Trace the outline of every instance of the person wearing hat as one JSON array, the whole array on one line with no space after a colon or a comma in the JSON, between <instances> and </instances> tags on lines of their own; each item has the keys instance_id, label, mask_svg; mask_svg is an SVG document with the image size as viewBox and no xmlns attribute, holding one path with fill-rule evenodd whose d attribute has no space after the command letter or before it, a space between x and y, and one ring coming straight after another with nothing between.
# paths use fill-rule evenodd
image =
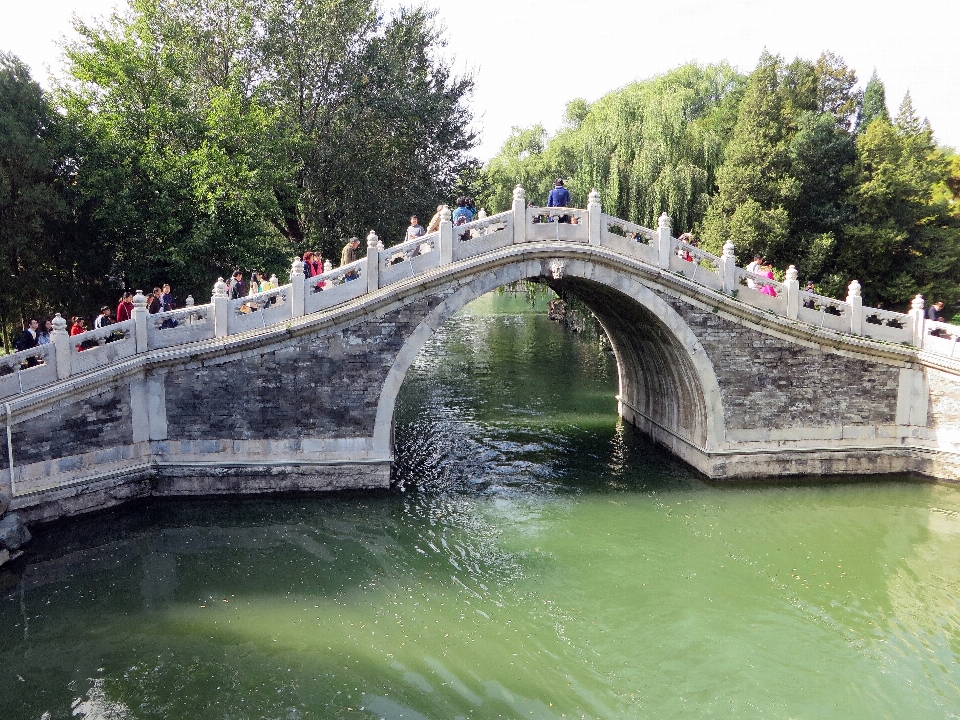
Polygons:
<instances>
[{"instance_id":1,"label":"person wearing hat","mask_svg":"<svg viewBox=\"0 0 960 720\"><path fill-rule=\"evenodd\" d=\"M357 257L356 252L360 244L360 240L356 237L352 237L347 242L342 251L340 267L342 267L356 261Z\"/></svg>"},{"instance_id":2,"label":"person wearing hat","mask_svg":"<svg viewBox=\"0 0 960 720\"><path fill-rule=\"evenodd\" d=\"M558 178L555 182L555 188L549 193L547 207L561 207L565 208L570 206L570 194L564 186L564 179ZM564 215L559 218L559 222L566 223L570 223L570 215Z\"/></svg>"},{"instance_id":3,"label":"person wearing hat","mask_svg":"<svg viewBox=\"0 0 960 720\"><path fill-rule=\"evenodd\" d=\"M94 328L99 329L113 324L111 317L112 309L108 306L102 306L100 313L94 321Z\"/></svg>"}]
</instances>

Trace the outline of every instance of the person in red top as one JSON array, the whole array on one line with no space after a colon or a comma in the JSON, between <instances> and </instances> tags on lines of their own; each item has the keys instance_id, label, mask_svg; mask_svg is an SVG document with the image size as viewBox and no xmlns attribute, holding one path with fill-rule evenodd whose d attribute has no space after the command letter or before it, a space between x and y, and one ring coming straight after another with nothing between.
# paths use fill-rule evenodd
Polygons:
<instances>
[{"instance_id":1,"label":"person in red top","mask_svg":"<svg viewBox=\"0 0 960 720\"><path fill-rule=\"evenodd\" d=\"M129 292L125 292L122 297L116 311L116 322L122 322L132 318L133 303L132 302L132 294Z\"/></svg>"},{"instance_id":2,"label":"person in red top","mask_svg":"<svg viewBox=\"0 0 960 720\"><path fill-rule=\"evenodd\" d=\"M72 325L70 331L70 336L75 336L83 333L87 331L86 320L82 317L72 317ZM76 346L78 352L84 349L81 343Z\"/></svg>"}]
</instances>

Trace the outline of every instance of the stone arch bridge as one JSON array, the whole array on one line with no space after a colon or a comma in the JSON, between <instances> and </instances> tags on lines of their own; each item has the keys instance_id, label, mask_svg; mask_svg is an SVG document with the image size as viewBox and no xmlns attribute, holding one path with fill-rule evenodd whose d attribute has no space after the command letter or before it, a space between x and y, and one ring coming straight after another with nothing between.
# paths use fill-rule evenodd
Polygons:
<instances>
[{"instance_id":1,"label":"stone arch bridge","mask_svg":"<svg viewBox=\"0 0 960 720\"><path fill-rule=\"evenodd\" d=\"M558 209L527 208L522 188L516 188L512 210L454 228L446 211L439 232L383 250L371 232L366 258L307 280L295 261L288 285L234 302L219 281L210 304L149 316L139 292L132 320L70 338L60 318L51 344L0 359L0 401L3 405L6 455L0 486L13 508L29 521L80 512L143 496L387 487L394 450L392 432L394 403L405 373L425 343L447 319L476 297L507 283L535 277L586 302L610 338L619 368L619 414L711 479L821 474L908 473L960 480L960 328L924 320L922 297L907 315L863 307L856 280L843 301L803 292L792 266L781 283L738 268L731 243L719 258L674 238L666 214L655 231L606 215L594 190L586 209L562 209L574 222L558 223Z\"/></svg>"}]
</instances>

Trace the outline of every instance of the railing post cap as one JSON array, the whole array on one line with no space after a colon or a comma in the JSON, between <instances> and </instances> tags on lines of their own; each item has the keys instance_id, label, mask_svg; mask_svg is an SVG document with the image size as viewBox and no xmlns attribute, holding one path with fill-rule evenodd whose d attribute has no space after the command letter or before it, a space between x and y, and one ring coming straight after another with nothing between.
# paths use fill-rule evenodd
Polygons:
<instances>
[{"instance_id":1,"label":"railing post cap","mask_svg":"<svg viewBox=\"0 0 960 720\"><path fill-rule=\"evenodd\" d=\"M600 204L601 198L598 189L594 187L591 191L588 196L588 204Z\"/></svg>"},{"instance_id":2,"label":"railing post cap","mask_svg":"<svg viewBox=\"0 0 960 720\"><path fill-rule=\"evenodd\" d=\"M513 192L513 200L516 202L525 202L525 191L522 186L518 184L515 188Z\"/></svg>"},{"instance_id":3,"label":"railing post cap","mask_svg":"<svg viewBox=\"0 0 960 720\"><path fill-rule=\"evenodd\" d=\"M378 237L373 229L371 230L367 237L367 244L368 248L376 248L378 241Z\"/></svg>"},{"instance_id":4,"label":"railing post cap","mask_svg":"<svg viewBox=\"0 0 960 720\"><path fill-rule=\"evenodd\" d=\"M217 281L214 286L214 297L227 297L228 293L228 288L222 277L219 277Z\"/></svg>"},{"instance_id":5,"label":"railing post cap","mask_svg":"<svg viewBox=\"0 0 960 720\"><path fill-rule=\"evenodd\" d=\"M300 276L304 275L304 264L301 258L295 257L292 263L291 270L291 276Z\"/></svg>"},{"instance_id":6,"label":"railing post cap","mask_svg":"<svg viewBox=\"0 0 960 720\"><path fill-rule=\"evenodd\" d=\"M848 290L848 297L859 297L861 294L861 285L858 280L854 279L849 283Z\"/></svg>"},{"instance_id":7,"label":"railing post cap","mask_svg":"<svg viewBox=\"0 0 960 720\"><path fill-rule=\"evenodd\" d=\"M785 276L786 281L796 281L798 278L798 272L795 265L790 265L786 271Z\"/></svg>"},{"instance_id":8,"label":"railing post cap","mask_svg":"<svg viewBox=\"0 0 960 720\"><path fill-rule=\"evenodd\" d=\"M185 305L189 307L189 306L193 306L195 305L195 301L192 295L188 295L185 301Z\"/></svg>"},{"instance_id":9,"label":"railing post cap","mask_svg":"<svg viewBox=\"0 0 960 720\"><path fill-rule=\"evenodd\" d=\"M663 211L659 217L658 222L658 229L671 229L672 223L671 219L667 212Z\"/></svg>"},{"instance_id":10,"label":"railing post cap","mask_svg":"<svg viewBox=\"0 0 960 720\"><path fill-rule=\"evenodd\" d=\"M270 276L269 281L270 283L274 285L278 285L279 283L278 279L275 273Z\"/></svg>"},{"instance_id":11,"label":"railing post cap","mask_svg":"<svg viewBox=\"0 0 960 720\"><path fill-rule=\"evenodd\" d=\"M54 332L66 332L67 321L62 317L61 313L57 312L52 320L52 324Z\"/></svg>"},{"instance_id":12,"label":"railing post cap","mask_svg":"<svg viewBox=\"0 0 960 720\"><path fill-rule=\"evenodd\" d=\"M924 299L922 295L918 294L911 302L911 309L917 311L922 311L924 308Z\"/></svg>"},{"instance_id":13,"label":"railing post cap","mask_svg":"<svg viewBox=\"0 0 960 720\"><path fill-rule=\"evenodd\" d=\"M732 240L728 239L724 244L722 250L722 256L730 258L735 256L735 246Z\"/></svg>"},{"instance_id":14,"label":"railing post cap","mask_svg":"<svg viewBox=\"0 0 960 720\"><path fill-rule=\"evenodd\" d=\"M133 304L135 308L145 308L147 301L146 297L141 290L138 289L135 294L133 298Z\"/></svg>"},{"instance_id":15,"label":"railing post cap","mask_svg":"<svg viewBox=\"0 0 960 720\"><path fill-rule=\"evenodd\" d=\"M443 205L440 211L440 220L443 222L450 222L451 220L452 214L450 209L447 205Z\"/></svg>"}]
</instances>

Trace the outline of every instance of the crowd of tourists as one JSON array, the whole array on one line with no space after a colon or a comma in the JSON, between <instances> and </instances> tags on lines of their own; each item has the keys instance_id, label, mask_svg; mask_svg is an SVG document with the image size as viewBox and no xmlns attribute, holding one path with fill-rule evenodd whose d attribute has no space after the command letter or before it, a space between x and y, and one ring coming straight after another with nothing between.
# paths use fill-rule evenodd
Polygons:
<instances>
[{"instance_id":1,"label":"crowd of tourists","mask_svg":"<svg viewBox=\"0 0 960 720\"><path fill-rule=\"evenodd\" d=\"M258 271L251 272L249 282L245 281L243 271L237 269L231 276L228 288L229 297L235 300L254 296L277 288L276 277L266 278ZM42 321L31 317L13 343L15 351L24 351L50 343L54 320L48 317ZM101 307L99 314L92 318L92 328L98 330L132 319L134 307L132 293L124 291L115 311L107 305ZM746 286L773 297L778 297L774 285L763 280L774 280L774 269L759 253L747 267ZM169 284L154 288L147 298L147 313L152 314L173 311L177 306ZM409 241L438 231L445 206L439 205L426 228L420 225L418 215L411 215L404 240ZM313 278L331 270L332 266L319 251L307 251L302 254L303 272L306 278ZM453 225L458 226L471 222L478 214L474 198L467 196L458 197L451 218ZM562 178L558 178L547 199L547 208L569 208L571 198ZM340 267L348 266L358 259L359 237L350 237L341 251ZM697 247L698 242L693 233L684 233L678 239L682 242L676 253L684 261L695 262L689 247ZM86 316L73 316L67 326L70 336L81 335L91 328ZM103 336L100 340L86 339L76 347L79 351L125 337L123 331ZM942 300L931 304L926 311L926 319L935 322L944 322ZM533 221L577 224L578 219L575 215L545 215ZM803 287L806 295L802 305L815 309L815 284L811 281ZM252 300L241 305L240 312L256 311L265 305L260 301ZM626 235L627 239L639 242L647 242L641 234L631 232ZM343 281L358 279L359 272L349 269L343 277ZM314 292L320 292L329 284L325 281L314 282ZM169 318L164 320L162 327L176 327L176 320ZM37 359L30 358L27 365L36 365ZM943 330L935 329L931 334L940 335ZM529 208L537 207L531 201ZM277 302L275 297L267 302Z\"/></svg>"}]
</instances>

